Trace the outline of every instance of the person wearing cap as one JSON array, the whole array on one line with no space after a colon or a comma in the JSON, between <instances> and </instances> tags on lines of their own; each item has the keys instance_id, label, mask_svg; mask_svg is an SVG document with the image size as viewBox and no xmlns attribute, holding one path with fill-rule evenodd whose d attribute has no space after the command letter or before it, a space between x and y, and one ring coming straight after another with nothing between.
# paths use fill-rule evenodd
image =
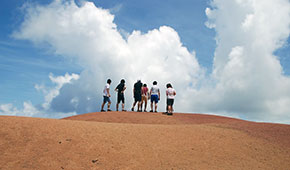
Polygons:
<instances>
[{"instance_id":1,"label":"person wearing cap","mask_svg":"<svg viewBox=\"0 0 290 170\"><path fill-rule=\"evenodd\" d=\"M134 111L134 108L137 103L138 103L137 111L140 112L141 112L141 98L142 100L141 96L141 92L142 84L141 80L138 80L134 85L133 91L134 97L134 101L133 105L131 109L131 111Z\"/></svg>"}]
</instances>

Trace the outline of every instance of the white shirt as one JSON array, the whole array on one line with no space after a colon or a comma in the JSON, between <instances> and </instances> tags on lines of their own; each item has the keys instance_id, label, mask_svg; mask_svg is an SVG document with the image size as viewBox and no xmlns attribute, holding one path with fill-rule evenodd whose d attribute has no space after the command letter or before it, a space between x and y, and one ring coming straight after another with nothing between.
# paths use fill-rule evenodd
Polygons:
<instances>
[{"instance_id":1,"label":"white shirt","mask_svg":"<svg viewBox=\"0 0 290 170\"><path fill-rule=\"evenodd\" d=\"M177 92L172 88L168 88L166 91L167 98L170 99L174 99L175 95L173 95Z\"/></svg>"},{"instance_id":2,"label":"white shirt","mask_svg":"<svg viewBox=\"0 0 290 170\"><path fill-rule=\"evenodd\" d=\"M103 96L108 96L107 88L108 90L110 88L110 85L107 83L104 88L103 92Z\"/></svg>"},{"instance_id":3,"label":"white shirt","mask_svg":"<svg viewBox=\"0 0 290 170\"><path fill-rule=\"evenodd\" d=\"M158 95L159 89L160 88L156 85L153 85L151 89L151 95Z\"/></svg>"}]
</instances>

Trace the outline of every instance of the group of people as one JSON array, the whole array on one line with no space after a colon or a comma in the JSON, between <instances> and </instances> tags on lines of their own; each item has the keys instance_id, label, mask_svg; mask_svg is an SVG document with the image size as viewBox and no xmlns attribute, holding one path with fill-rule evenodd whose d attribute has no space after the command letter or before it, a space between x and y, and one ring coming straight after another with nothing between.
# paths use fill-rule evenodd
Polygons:
<instances>
[{"instance_id":1,"label":"group of people","mask_svg":"<svg viewBox=\"0 0 290 170\"><path fill-rule=\"evenodd\" d=\"M133 90L134 100L133 105L131 109L133 112L137 103L137 112L142 112L142 110L147 113L147 100L151 100L151 108L150 112L157 112L157 105L160 99L160 90L158 86L157 85L157 81L154 81L152 86L150 90L148 89L147 84L143 84L139 79L134 85ZM125 82L123 78L114 90L117 92L117 96L116 111L120 110L119 109L119 105L122 101L122 111L126 111L125 108L125 98L124 93L126 89ZM175 91L170 83L169 82L166 86L167 105L165 114L169 115L173 115L173 110L174 98L176 94L176 91ZM103 102L101 108L101 112L105 112L104 107L107 102L107 111L111 111L110 107L111 103L110 97L111 97L110 91L111 79L108 79L103 91Z\"/></svg>"}]
</instances>

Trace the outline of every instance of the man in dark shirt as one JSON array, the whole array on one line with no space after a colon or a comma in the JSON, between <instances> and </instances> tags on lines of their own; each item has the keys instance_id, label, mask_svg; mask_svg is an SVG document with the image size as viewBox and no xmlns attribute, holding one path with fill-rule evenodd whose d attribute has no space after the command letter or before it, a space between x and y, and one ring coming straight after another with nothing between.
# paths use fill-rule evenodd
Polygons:
<instances>
[{"instance_id":1,"label":"man in dark shirt","mask_svg":"<svg viewBox=\"0 0 290 170\"><path fill-rule=\"evenodd\" d=\"M117 98L116 111L118 111L118 107L120 102L122 101L122 111L126 111L124 108L125 103L124 92L126 90L125 81L123 78L120 82L120 83L115 89L115 90L117 93Z\"/></svg>"},{"instance_id":2,"label":"man in dark shirt","mask_svg":"<svg viewBox=\"0 0 290 170\"><path fill-rule=\"evenodd\" d=\"M133 91L134 97L134 101L133 106L131 110L134 111L134 108L137 102L138 102L138 110L136 111L141 112L141 98L142 100L141 91L142 85L141 80L138 80L134 85Z\"/></svg>"}]
</instances>

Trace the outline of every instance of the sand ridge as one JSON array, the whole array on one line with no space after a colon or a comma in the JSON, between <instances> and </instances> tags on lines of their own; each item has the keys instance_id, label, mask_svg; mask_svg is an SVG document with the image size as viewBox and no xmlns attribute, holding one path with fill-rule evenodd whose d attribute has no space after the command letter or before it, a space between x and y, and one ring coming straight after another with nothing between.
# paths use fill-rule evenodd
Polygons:
<instances>
[{"instance_id":1,"label":"sand ridge","mask_svg":"<svg viewBox=\"0 0 290 170\"><path fill-rule=\"evenodd\" d=\"M200 169L286 169L290 167L290 144L290 126L286 125L250 122L218 116L195 114L175 114L171 117L157 113L115 112L102 112L85 114L67 118L61 120L18 117L0 116L0 163L0 169L75 169Z\"/></svg>"}]
</instances>

